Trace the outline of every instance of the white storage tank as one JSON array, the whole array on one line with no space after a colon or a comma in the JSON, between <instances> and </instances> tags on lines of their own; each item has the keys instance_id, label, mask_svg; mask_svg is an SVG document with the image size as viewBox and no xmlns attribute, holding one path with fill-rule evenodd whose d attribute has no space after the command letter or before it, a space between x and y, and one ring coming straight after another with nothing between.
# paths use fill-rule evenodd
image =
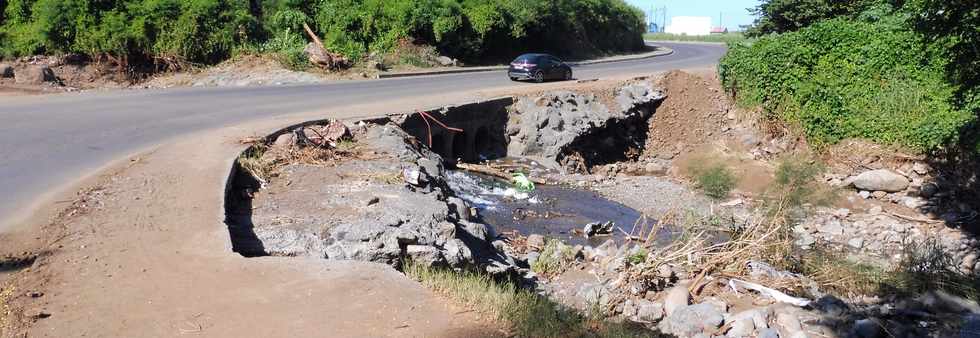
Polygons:
<instances>
[{"instance_id":1,"label":"white storage tank","mask_svg":"<svg viewBox=\"0 0 980 338\"><path fill-rule=\"evenodd\" d=\"M682 35L699 36L709 35L711 32L712 19L709 17L677 16L671 18L671 22L665 29L666 33Z\"/></svg>"}]
</instances>

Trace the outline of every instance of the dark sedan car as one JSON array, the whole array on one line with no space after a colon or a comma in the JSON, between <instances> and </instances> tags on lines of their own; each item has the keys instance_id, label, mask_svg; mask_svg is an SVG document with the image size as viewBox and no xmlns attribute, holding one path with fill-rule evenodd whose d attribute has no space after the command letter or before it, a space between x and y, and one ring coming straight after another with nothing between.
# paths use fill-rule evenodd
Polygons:
<instances>
[{"instance_id":1,"label":"dark sedan car","mask_svg":"<svg viewBox=\"0 0 980 338\"><path fill-rule=\"evenodd\" d=\"M559 59L551 55L545 54L525 54L518 57L511 63L508 71L508 75L512 81L523 80L532 80L539 83L551 79L571 80L573 75L571 67Z\"/></svg>"}]
</instances>

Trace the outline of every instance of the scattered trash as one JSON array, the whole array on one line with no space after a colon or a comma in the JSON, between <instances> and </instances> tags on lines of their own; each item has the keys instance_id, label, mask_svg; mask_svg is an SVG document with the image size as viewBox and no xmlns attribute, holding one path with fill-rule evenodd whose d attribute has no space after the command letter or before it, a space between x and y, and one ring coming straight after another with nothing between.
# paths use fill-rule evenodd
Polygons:
<instances>
[{"instance_id":1,"label":"scattered trash","mask_svg":"<svg viewBox=\"0 0 980 338\"><path fill-rule=\"evenodd\" d=\"M810 304L810 300L790 296L777 290L757 284L735 279L730 279L729 284L735 294L738 295L738 288L740 287L751 290L755 290L761 294L772 298L779 302L791 304L800 307L804 307Z\"/></svg>"},{"instance_id":2,"label":"scattered trash","mask_svg":"<svg viewBox=\"0 0 980 338\"><path fill-rule=\"evenodd\" d=\"M611 235L615 226L615 222L608 221L603 223L596 222L587 224L584 228L583 231L586 237L602 236L606 236Z\"/></svg>"},{"instance_id":3,"label":"scattered trash","mask_svg":"<svg viewBox=\"0 0 980 338\"><path fill-rule=\"evenodd\" d=\"M417 168L404 168L403 171L403 177L406 182L414 186L420 186L424 182L421 171Z\"/></svg>"},{"instance_id":4,"label":"scattered trash","mask_svg":"<svg viewBox=\"0 0 980 338\"><path fill-rule=\"evenodd\" d=\"M521 192L531 192L535 190L535 183L530 180L525 174L521 173L513 173L512 178L514 185L517 190Z\"/></svg>"}]
</instances>

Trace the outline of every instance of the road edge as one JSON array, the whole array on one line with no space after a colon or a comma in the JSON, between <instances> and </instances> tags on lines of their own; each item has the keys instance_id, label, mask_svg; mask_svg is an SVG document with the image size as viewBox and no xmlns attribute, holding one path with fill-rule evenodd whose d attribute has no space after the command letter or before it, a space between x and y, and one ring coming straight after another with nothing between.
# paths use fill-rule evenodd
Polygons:
<instances>
[{"instance_id":1,"label":"road edge","mask_svg":"<svg viewBox=\"0 0 980 338\"><path fill-rule=\"evenodd\" d=\"M471 73L497 71L507 70L509 66L491 66L487 67L479 67L456 69L450 69L430 71L395 73L381 73L377 75L376 79L400 78L422 76L452 74ZM600 59L575 62L567 62L572 66L577 66L619 62L640 60L669 55L674 53L673 49L663 46L655 46L658 50L641 54L626 56L618 56Z\"/></svg>"}]
</instances>

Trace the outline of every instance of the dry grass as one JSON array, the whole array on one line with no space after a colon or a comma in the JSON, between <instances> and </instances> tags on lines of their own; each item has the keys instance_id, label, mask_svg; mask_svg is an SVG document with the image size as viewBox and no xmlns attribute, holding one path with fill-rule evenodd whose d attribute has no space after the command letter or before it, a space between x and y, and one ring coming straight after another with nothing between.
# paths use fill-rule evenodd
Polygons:
<instances>
[{"instance_id":1,"label":"dry grass","mask_svg":"<svg viewBox=\"0 0 980 338\"><path fill-rule=\"evenodd\" d=\"M485 275L466 271L462 272L433 268L406 262L405 273L427 287L454 300L464 306L478 311L505 324L508 328L507 336L528 337L659 337L664 335L624 324L610 322L600 318L586 316L555 303L531 290L520 288L509 282L496 281Z\"/></svg>"}]
</instances>

